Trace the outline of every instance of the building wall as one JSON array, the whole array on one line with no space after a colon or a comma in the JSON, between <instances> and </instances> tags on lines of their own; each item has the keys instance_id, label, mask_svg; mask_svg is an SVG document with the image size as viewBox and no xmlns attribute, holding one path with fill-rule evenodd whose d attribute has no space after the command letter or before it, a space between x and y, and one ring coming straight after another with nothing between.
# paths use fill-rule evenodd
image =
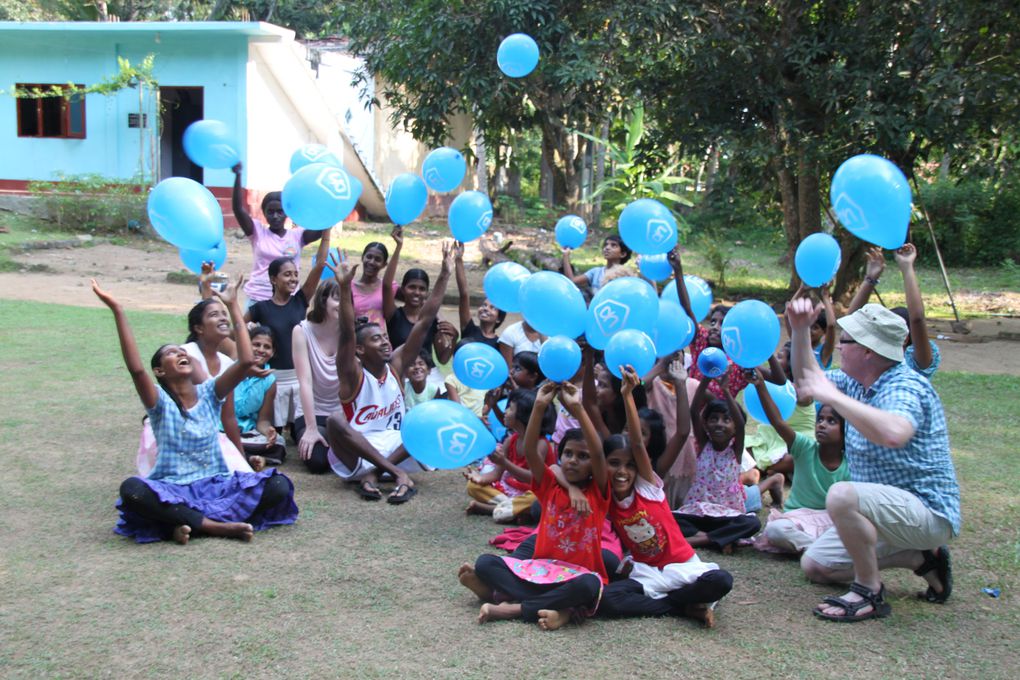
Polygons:
<instances>
[{"instance_id":1,"label":"building wall","mask_svg":"<svg viewBox=\"0 0 1020 680\"><path fill-rule=\"evenodd\" d=\"M94 84L118 73L117 56L124 57L136 65L149 53L155 54L154 73L161 86L203 86L205 117L219 119L235 130L243 148L247 134L245 115L245 70L247 58L247 38L239 35L180 36L170 31L130 35L68 32L62 33L8 33L0 43L0 88L6 91L16 83L67 83ZM93 94L86 98L86 139L31 138L17 137L17 104L11 95L0 98L0 180L50 180L59 172L66 174L95 173L128 180L139 172L140 147L144 150L145 170L151 172L153 134L139 135L139 129L128 128L128 114L139 111L138 90L129 88L108 96ZM233 174L228 170L205 170L205 184L213 186L231 186ZM143 104L151 126L156 118L153 100Z\"/></svg>"}]
</instances>

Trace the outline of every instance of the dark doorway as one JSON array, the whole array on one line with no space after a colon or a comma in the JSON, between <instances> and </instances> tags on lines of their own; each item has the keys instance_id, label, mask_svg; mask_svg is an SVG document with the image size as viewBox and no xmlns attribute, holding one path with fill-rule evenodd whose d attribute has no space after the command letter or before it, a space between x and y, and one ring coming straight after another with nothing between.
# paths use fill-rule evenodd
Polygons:
<instances>
[{"instance_id":1,"label":"dark doorway","mask_svg":"<svg viewBox=\"0 0 1020 680\"><path fill-rule=\"evenodd\" d=\"M203 169L190 161L184 150L182 140L185 129L192 123L204 118L204 104L203 89L199 87L159 87L161 111L160 168L160 179L171 177L185 177L203 183Z\"/></svg>"}]
</instances>

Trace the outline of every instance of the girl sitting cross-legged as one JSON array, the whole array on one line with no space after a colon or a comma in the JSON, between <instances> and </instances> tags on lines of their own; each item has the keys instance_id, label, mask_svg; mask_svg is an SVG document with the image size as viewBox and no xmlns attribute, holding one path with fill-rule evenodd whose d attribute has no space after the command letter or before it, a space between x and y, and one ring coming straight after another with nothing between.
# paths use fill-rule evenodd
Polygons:
<instances>
[{"instance_id":1,"label":"girl sitting cross-legged","mask_svg":"<svg viewBox=\"0 0 1020 680\"><path fill-rule=\"evenodd\" d=\"M185 545L193 533L239 538L250 542L254 532L272 525L293 523L299 513L293 499L293 486L289 479L270 468L261 472L230 472L223 460L218 438L220 406L256 363L236 296L241 280L219 296L228 309L236 328L238 360L216 378L211 378L196 386L191 379L196 363L179 345L163 345L152 358L151 365L156 383L146 372L121 304L92 281L93 292L112 310L125 363L151 422L159 451L155 466L147 478L131 477L121 484L119 508L121 517L115 531L143 543L170 538Z\"/></svg>"}]
</instances>

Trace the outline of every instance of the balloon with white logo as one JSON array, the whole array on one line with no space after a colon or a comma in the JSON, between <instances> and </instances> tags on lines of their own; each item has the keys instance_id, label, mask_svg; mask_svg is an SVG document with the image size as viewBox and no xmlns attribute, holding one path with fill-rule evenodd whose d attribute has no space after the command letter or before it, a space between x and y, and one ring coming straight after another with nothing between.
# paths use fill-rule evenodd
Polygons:
<instances>
[{"instance_id":1,"label":"balloon with white logo","mask_svg":"<svg viewBox=\"0 0 1020 680\"><path fill-rule=\"evenodd\" d=\"M203 251L215 248L223 239L223 213L216 199L207 188L191 179L182 177L172 177L161 181L150 192L147 202L147 210L150 222L160 236L180 249Z\"/></svg>"},{"instance_id":2,"label":"balloon with white logo","mask_svg":"<svg viewBox=\"0 0 1020 680\"><path fill-rule=\"evenodd\" d=\"M496 448L496 440L483 423L471 410L461 404L443 399L436 399L417 405L406 413L400 430L402 442L409 454L419 462L440 469L456 469L478 460L491 453Z\"/></svg>"},{"instance_id":3,"label":"balloon with white logo","mask_svg":"<svg viewBox=\"0 0 1020 680\"><path fill-rule=\"evenodd\" d=\"M693 339L696 332L695 324L678 303L665 300L659 300L659 312L654 333L652 337L657 350L657 356L661 358L673 353L689 345Z\"/></svg>"},{"instance_id":4,"label":"balloon with white logo","mask_svg":"<svg viewBox=\"0 0 1020 680\"><path fill-rule=\"evenodd\" d=\"M561 382L569 380L575 375L580 367L582 356L581 349L574 340L565 336L553 336L541 345L538 355L539 367L547 378L555 382Z\"/></svg>"},{"instance_id":5,"label":"balloon with white logo","mask_svg":"<svg viewBox=\"0 0 1020 680\"><path fill-rule=\"evenodd\" d=\"M554 232L558 244L564 248L576 249L582 246L588 234L588 229L586 224L582 218L576 215L566 215L557 221Z\"/></svg>"},{"instance_id":6,"label":"balloon with white logo","mask_svg":"<svg viewBox=\"0 0 1020 680\"><path fill-rule=\"evenodd\" d=\"M600 288L592 300L588 309L585 331L585 336L588 343L597 349L604 349L612 336L625 329L638 329L649 335L654 333L659 311L659 300L655 291L650 284L640 278L629 276L615 279Z\"/></svg>"},{"instance_id":7,"label":"balloon with white logo","mask_svg":"<svg viewBox=\"0 0 1020 680\"><path fill-rule=\"evenodd\" d=\"M632 329L626 329L614 335L607 344L604 355L607 368L616 376L622 378L619 366L632 365L638 376L642 376L648 373L654 365L656 358L656 349L654 343L650 337L641 331Z\"/></svg>"},{"instance_id":8,"label":"balloon with white logo","mask_svg":"<svg viewBox=\"0 0 1020 680\"><path fill-rule=\"evenodd\" d=\"M776 405L782 419L786 420L791 417L796 406L796 391L792 382L788 381L782 385L777 385L766 380L764 384L769 396ZM744 390L744 401L748 414L760 422L766 424L770 424L755 386L750 384Z\"/></svg>"},{"instance_id":9,"label":"balloon with white logo","mask_svg":"<svg viewBox=\"0 0 1020 680\"><path fill-rule=\"evenodd\" d=\"M538 64L539 58L539 49L535 40L526 34L520 33L515 33L504 38L497 51L497 64L500 70L506 75L513 78L521 78L532 72Z\"/></svg>"},{"instance_id":10,"label":"balloon with white logo","mask_svg":"<svg viewBox=\"0 0 1020 680\"><path fill-rule=\"evenodd\" d=\"M548 336L559 335L575 338L581 335L585 329L586 311L583 295L572 281L558 272L542 271L533 274L521 284L519 296L521 313L530 326L540 333Z\"/></svg>"},{"instance_id":11,"label":"balloon with white logo","mask_svg":"<svg viewBox=\"0 0 1020 680\"><path fill-rule=\"evenodd\" d=\"M486 194L476 191L467 191L457 196L450 205L448 216L448 223L453 237L460 242L465 243L479 238L489 227L492 221L493 213L491 202Z\"/></svg>"},{"instance_id":12,"label":"balloon with white logo","mask_svg":"<svg viewBox=\"0 0 1020 680\"><path fill-rule=\"evenodd\" d=\"M394 178L386 194L385 203L388 215L393 222L398 225L405 225L412 222L420 216L426 206L428 195L427 188L422 179L413 173L403 173Z\"/></svg>"},{"instance_id":13,"label":"balloon with white logo","mask_svg":"<svg viewBox=\"0 0 1020 680\"><path fill-rule=\"evenodd\" d=\"M810 287L817 287L825 285L836 276L841 262L841 249L835 238L825 233L816 233L808 236L798 245L795 255L795 269L798 275L805 284Z\"/></svg>"},{"instance_id":14,"label":"balloon with white logo","mask_svg":"<svg viewBox=\"0 0 1020 680\"><path fill-rule=\"evenodd\" d=\"M770 306L760 300L745 300L732 307L724 318L721 327L721 337L723 349L733 362L744 368L753 368L767 361L777 349L781 334L779 319Z\"/></svg>"},{"instance_id":15,"label":"balloon with white logo","mask_svg":"<svg viewBox=\"0 0 1020 680\"><path fill-rule=\"evenodd\" d=\"M483 278L483 287L486 295L490 301L496 308L506 312L520 312L520 289L525 280L529 278L531 273L528 269L516 262L501 262L490 268Z\"/></svg>"},{"instance_id":16,"label":"balloon with white logo","mask_svg":"<svg viewBox=\"0 0 1020 680\"><path fill-rule=\"evenodd\" d=\"M210 119L205 119L190 124L184 132L182 141L185 152L189 159L197 165L209 169L220 169L231 168L240 161L239 145L235 136L229 127L222 121Z\"/></svg>"},{"instance_id":17,"label":"balloon with white logo","mask_svg":"<svg viewBox=\"0 0 1020 680\"><path fill-rule=\"evenodd\" d=\"M890 161L875 155L863 154L848 159L837 170L833 177L830 188L830 197L833 210L840 223L858 238L886 249L897 249L905 243L911 214L911 190L903 172Z\"/></svg>"},{"instance_id":18,"label":"balloon with white logo","mask_svg":"<svg viewBox=\"0 0 1020 680\"><path fill-rule=\"evenodd\" d=\"M713 302L713 295L710 285L699 277L691 275L684 275L684 281L694 316L696 321L701 322L707 317ZM679 303L679 299L676 286L676 280L667 283L660 295L660 299Z\"/></svg>"},{"instance_id":19,"label":"balloon with white logo","mask_svg":"<svg viewBox=\"0 0 1020 680\"><path fill-rule=\"evenodd\" d=\"M318 144L306 144L294 151L290 160L289 169L292 174L309 164L318 163L329 165L335 167L343 167L338 157L324 145Z\"/></svg>"},{"instance_id":20,"label":"balloon with white logo","mask_svg":"<svg viewBox=\"0 0 1020 680\"><path fill-rule=\"evenodd\" d=\"M438 193L446 193L454 190L462 183L467 169L466 159L458 150L448 147L440 147L430 152L423 163L422 170L422 176L428 188Z\"/></svg>"},{"instance_id":21,"label":"balloon with white logo","mask_svg":"<svg viewBox=\"0 0 1020 680\"><path fill-rule=\"evenodd\" d=\"M639 271L646 277L651 280L659 282L663 281L669 278L673 273L671 264L669 263L667 254L660 254L656 255L639 255Z\"/></svg>"},{"instance_id":22,"label":"balloon with white logo","mask_svg":"<svg viewBox=\"0 0 1020 680\"><path fill-rule=\"evenodd\" d=\"M204 250L196 250L180 249L179 255L182 262L189 270L196 274L201 274L203 262L212 262L216 270L221 269L227 257L227 247L224 239L219 244L213 248Z\"/></svg>"},{"instance_id":23,"label":"balloon with white logo","mask_svg":"<svg viewBox=\"0 0 1020 680\"><path fill-rule=\"evenodd\" d=\"M471 342L460 347L455 353L453 359L453 370L458 379L470 388L481 390L489 390L500 386L507 380L508 374L507 364L500 352L488 344L480 342Z\"/></svg>"},{"instance_id":24,"label":"balloon with white logo","mask_svg":"<svg viewBox=\"0 0 1020 680\"><path fill-rule=\"evenodd\" d=\"M653 199L644 198L634 201L626 206L619 217L619 230L621 238L635 253L652 255L667 253L677 245L678 239L677 223L674 215L665 205Z\"/></svg>"},{"instance_id":25,"label":"balloon with white logo","mask_svg":"<svg viewBox=\"0 0 1020 680\"><path fill-rule=\"evenodd\" d=\"M696 364L700 372L705 376L709 378L717 378L723 375L727 370L729 366L729 361L725 353L721 349L714 347L706 347L699 355Z\"/></svg>"},{"instance_id":26,"label":"balloon with white logo","mask_svg":"<svg viewBox=\"0 0 1020 680\"><path fill-rule=\"evenodd\" d=\"M340 168L320 163L313 163L303 167L288 179L282 190L282 203L285 213L296 224L306 229L315 230L327 229L340 222L350 214L355 207L362 191L361 182Z\"/></svg>"}]
</instances>

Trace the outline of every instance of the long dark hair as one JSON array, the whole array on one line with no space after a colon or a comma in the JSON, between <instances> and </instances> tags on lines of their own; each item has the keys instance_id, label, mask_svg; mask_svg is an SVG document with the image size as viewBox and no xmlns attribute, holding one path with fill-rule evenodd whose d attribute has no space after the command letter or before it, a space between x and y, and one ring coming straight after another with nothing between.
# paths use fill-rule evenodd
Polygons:
<instances>
[{"instance_id":1,"label":"long dark hair","mask_svg":"<svg viewBox=\"0 0 1020 680\"><path fill-rule=\"evenodd\" d=\"M384 260L384 264L388 261L389 255L387 247L381 242L374 241L368 243L364 248L362 253L362 257L371 249L376 249L381 251Z\"/></svg>"},{"instance_id":2,"label":"long dark hair","mask_svg":"<svg viewBox=\"0 0 1020 680\"><path fill-rule=\"evenodd\" d=\"M157 375L156 378L158 384L164 390L177 406L182 417L187 419L188 415L180 398L172 391L161 377ZM151 359L150 366L153 369L159 368L161 364L161 360L165 350L175 345L170 344L166 344L159 347Z\"/></svg>"},{"instance_id":3,"label":"long dark hair","mask_svg":"<svg viewBox=\"0 0 1020 680\"><path fill-rule=\"evenodd\" d=\"M215 298L208 298L201 301L192 307L187 316L188 330L188 334L185 343L197 342L198 335L194 328L202 325L205 311L211 304L217 304L220 302ZM159 348L161 353L163 348ZM154 357L154 361L158 360Z\"/></svg>"}]
</instances>

